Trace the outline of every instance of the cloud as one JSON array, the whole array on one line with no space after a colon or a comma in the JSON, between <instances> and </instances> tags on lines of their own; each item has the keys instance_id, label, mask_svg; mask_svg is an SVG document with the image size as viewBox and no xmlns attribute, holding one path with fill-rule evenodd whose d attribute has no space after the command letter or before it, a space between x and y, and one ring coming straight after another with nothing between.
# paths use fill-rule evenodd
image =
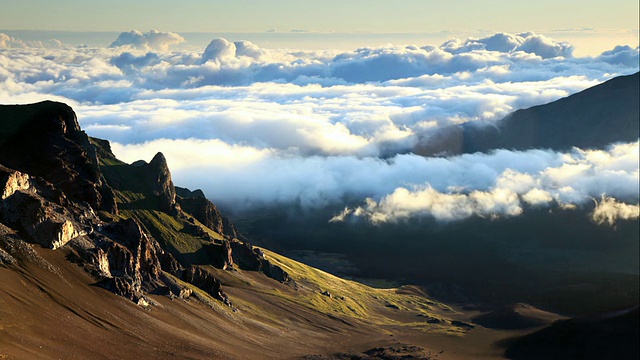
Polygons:
<instances>
[{"instance_id":1,"label":"cloud","mask_svg":"<svg viewBox=\"0 0 640 360\"><path fill-rule=\"evenodd\" d=\"M137 56L129 52L125 52L121 54L112 58L109 62L114 65L120 69L125 73L132 73L136 70L145 67L159 64L161 62L160 58L157 54L149 52L142 56Z\"/></svg>"},{"instance_id":2,"label":"cloud","mask_svg":"<svg viewBox=\"0 0 640 360\"><path fill-rule=\"evenodd\" d=\"M453 40L440 45L390 45L345 51L327 50L266 49L250 42L213 39L205 49L167 52L168 47L181 41L178 34L134 31L122 34L110 48L73 47L49 48L25 46L6 48L9 42L20 44L19 38L0 41L0 97L5 102L28 102L50 98L72 103L87 134L113 141L115 154L129 162L150 158L158 151L165 152L177 184L204 190L214 201L242 209L252 204L299 203L309 207L350 204L343 219L377 216L388 220L428 215L448 220L464 216L516 216L532 207L581 206L604 194L626 204L637 199L637 156L621 145L599 152L577 150L563 154L537 150L526 152L497 151L490 154L470 154L453 158L425 158L410 154L417 144L431 140L437 128L478 120L491 124L516 109L549 102L595 85L614 76L638 71L638 49L619 47L595 57L573 57L570 46L534 33L512 34L501 33L479 39ZM403 199L423 201L408 205Z\"/></svg>"},{"instance_id":3,"label":"cloud","mask_svg":"<svg viewBox=\"0 0 640 360\"><path fill-rule=\"evenodd\" d=\"M613 49L608 51L603 52L597 59L611 64L617 64L631 67L636 66L640 63L640 47L632 48L626 45L624 46L617 46Z\"/></svg>"},{"instance_id":4,"label":"cloud","mask_svg":"<svg viewBox=\"0 0 640 360\"><path fill-rule=\"evenodd\" d=\"M523 43L514 50L517 51L522 51L535 54L545 59L547 58L562 57L572 57L573 50L573 46L565 42L557 42L542 35L536 35L532 33L520 34L525 35Z\"/></svg>"},{"instance_id":5,"label":"cloud","mask_svg":"<svg viewBox=\"0 0 640 360\"><path fill-rule=\"evenodd\" d=\"M372 198L366 198L365 205L352 209L348 208L329 221L345 221L349 216L362 217L374 223L393 222L416 217L431 217L440 221L462 220L474 216L493 218L515 216L523 214L525 205L542 206L559 205L564 208L585 205L593 197L602 196L602 200L591 215L595 222L614 224L616 219L632 219L638 207L616 201L638 201L639 174L637 165L639 148L637 143L615 145L607 150L584 150L576 149L570 153L559 153L552 156L550 161L540 170L524 173L515 166L509 166L504 161L504 153L497 152L489 157L470 155L481 168L492 162L501 164L506 169L492 179L490 170L496 171L496 166L482 171L474 168L468 171L478 177L486 176L485 183L454 183L444 188L439 185L437 189L429 182L396 188L392 193L383 196L377 201ZM526 162L531 155L527 152L513 152L509 154ZM439 172L438 175L451 177L451 173ZM459 162L462 156L448 160L454 162ZM436 166L429 170L438 172Z\"/></svg>"},{"instance_id":6,"label":"cloud","mask_svg":"<svg viewBox=\"0 0 640 360\"><path fill-rule=\"evenodd\" d=\"M218 140L200 140L190 139L172 140L164 139L136 145L113 144L113 149L118 156L127 161L151 158L158 149L162 149L172 169L175 181L188 187L201 188L216 202L237 210L257 205L298 203L311 208L339 204L356 199L366 199L365 205L350 207L339 218L361 217L375 222L392 221L427 216L446 222L476 216L489 218L515 216L525 212L528 207L585 206L591 203L591 199L605 194L625 202L638 202L638 143L615 145L606 150L576 150L566 153L537 150L522 152L501 150L488 154L469 154L448 158L426 158L412 154L398 155L386 160L373 157L337 156L305 156L297 152L255 148L241 145L231 145Z\"/></svg>"},{"instance_id":7,"label":"cloud","mask_svg":"<svg viewBox=\"0 0 640 360\"><path fill-rule=\"evenodd\" d=\"M616 201L614 198L607 197L603 195L600 202L595 201L596 207L590 215L593 221L600 225L606 224L613 227L619 220L637 220L640 216L640 204L627 204Z\"/></svg>"},{"instance_id":8,"label":"cloud","mask_svg":"<svg viewBox=\"0 0 640 360\"><path fill-rule=\"evenodd\" d=\"M171 33L152 31L145 33L135 30L121 35L112 48L77 48L47 49L23 48L22 52L12 51L3 53L12 63L9 67L17 83L32 84L38 83L37 89L44 94L62 95L79 102L103 102L105 98L96 88L103 87L107 93L114 81L131 85L128 91L121 92L122 98L108 97L110 103L135 101L135 94L164 89L199 89L211 85L228 87L245 86L261 83L308 85L318 85L327 89L338 86L359 86L366 83L385 90L398 86L435 92L441 90L478 86L491 93L493 88L528 83L530 90L544 89L546 96L526 101L518 95L511 96L515 105L501 106L482 112L482 116L469 115L467 110L456 113L446 110L435 120L439 123L448 118L455 123L482 118L498 118L522 105L529 106L557 98L607 79L617 74L627 74L639 68L633 61L633 50L618 49L615 54L606 53L597 58L542 58L532 53L508 50L514 41L524 44L527 39L557 47L557 43L539 35L522 35L501 34L456 45L460 51L452 51L456 47L416 46L388 46L377 48L364 48L348 52L326 51L318 52L310 51L262 49L255 44L245 41L230 42L224 39L214 39L202 53L186 51L168 53L155 51L178 41ZM428 107L433 98L417 95L411 102L416 106ZM472 51L463 50L476 43L479 48ZM487 50L487 46L504 52ZM446 97L435 96L440 102ZM439 109L437 104L430 109ZM111 65L107 70L103 64ZM94 69L91 64L100 65Z\"/></svg>"},{"instance_id":9,"label":"cloud","mask_svg":"<svg viewBox=\"0 0 640 360\"><path fill-rule=\"evenodd\" d=\"M211 60L221 62L236 57L236 45L222 38L218 38L211 41L204 51L202 58L203 63Z\"/></svg>"},{"instance_id":10,"label":"cloud","mask_svg":"<svg viewBox=\"0 0 640 360\"><path fill-rule=\"evenodd\" d=\"M175 45L184 42L184 38L177 33L167 32L160 32L156 30L151 30L146 33L136 30L132 30L129 32L124 32L119 35L117 39L110 44L110 47L131 47L137 49L147 50L167 51L171 45Z\"/></svg>"},{"instance_id":11,"label":"cloud","mask_svg":"<svg viewBox=\"0 0 640 360\"><path fill-rule=\"evenodd\" d=\"M518 52L522 52L536 55L544 59L559 57L569 58L573 56L573 47L570 43L556 41L543 35L538 35L532 32L516 34L499 33L483 38L478 39L470 38L463 42L457 39L450 40L442 44L439 48L452 54L459 54L482 51L489 51L509 54Z\"/></svg>"},{"instance_id":12,"label":"cloud","mask_svg":"<svg viewBox=\"0 0 640 360\"><path fill-rule=\"evenodd\" d=\"M19 39L14 38L4 33L0 33L0 49L17 48L21 48L28 47L26 43Z\"/></svg>"}]
</instances>

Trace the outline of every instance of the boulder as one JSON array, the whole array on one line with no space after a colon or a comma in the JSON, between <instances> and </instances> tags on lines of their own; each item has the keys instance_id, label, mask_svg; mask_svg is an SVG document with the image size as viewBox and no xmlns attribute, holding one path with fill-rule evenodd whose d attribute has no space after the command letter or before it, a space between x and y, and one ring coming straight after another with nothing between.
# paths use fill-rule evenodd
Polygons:
<instances>
[{"instance_id":1,"label":"boulder","mask_svg":"<svg viewBox=\"0 0 640 360\"><path fill-rule=\"evenodd\" d=\"M231 306L231 303L227 295L222 291L221 286L222 288L221 282L210 273L198 266L193 266L193 265L183 272L182 279L196 286L206 292L213 297L224 302L226 305Z\"/></svg>"}]
</instances>

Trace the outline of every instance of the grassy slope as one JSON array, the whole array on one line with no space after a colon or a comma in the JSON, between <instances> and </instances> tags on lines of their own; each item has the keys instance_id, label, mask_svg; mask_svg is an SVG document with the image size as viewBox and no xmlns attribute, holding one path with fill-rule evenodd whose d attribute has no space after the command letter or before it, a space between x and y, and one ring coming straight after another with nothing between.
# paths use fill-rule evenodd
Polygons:
<instances>
[{"instance_id":1,"label":"grassy slope","mask_svg":"<svg viewBox=\"0 0 640 360\"><path fill-rule=\"evenodd\" d=\"M297 286L283 285L259 273L239 270L227 271L208 266L207 270L220 279L238 313L222 308L220 303L192 286L196 298L230 317L255 327L266 327L270 329L288 329L295 332L308 327L317 331L331 333L348 331L384 334L389 333L388 327L401 328L420 333L445 334L457 336L465 335L466 328L452 325L450 317L455 317L455 311L441 303L432 301L418 289L410 287L398 289L375 289L353 281L345 280L267 250L263 249L268 259L288 272L296 282ZM164 247L169 249L179 258L192 260L207 240L184 232L185 220L158 211L148 185L140 182L139 169L123 163L103 148L99 153L103 173L115 191L120 212L119 218L136 218ZM214 239L221 239L222 236L203 226Z\"/></svg>"}]
</instances>

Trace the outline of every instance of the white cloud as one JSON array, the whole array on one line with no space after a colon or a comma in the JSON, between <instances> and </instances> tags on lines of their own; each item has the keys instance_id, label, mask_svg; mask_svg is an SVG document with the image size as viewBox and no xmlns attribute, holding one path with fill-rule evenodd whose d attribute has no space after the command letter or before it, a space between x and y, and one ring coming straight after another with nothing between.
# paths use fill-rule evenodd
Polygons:
<instances>
[{"instance_id":1,"label":"white cloud","mask_svg":"<svg viewBox=\"0 0 640 360\"><path fill-rule=\"evenodd\" d=\"M603 52L600 56L597 57L598 60L613 64L617 64L632 67L638 66L640 62L640 47L632 48L627 45L623 46L617 46L613 49L608 51Z\"/></svg>"},{"instance_id":2,"label":"white cloud","mask_svg":"<svg viewBox=\"0 0 640 360\"><path fill-rule=\"evenodd\" d=\"M483 38L478 39L470 38L463 42L457 39L450 40L441 45L440 48L452 54L458 54L483 51L487 51L503 53L511 53L522 52L536 55L543 59L548 59L558 57L569 58L573 56L573 47L570 43L556 41L543 35L538 35L532 32L516 34L499 33Z\"/></svg>"},{"instance_id":3,"label":"white cloud","mask_svg":"<svg viewBox=\"0 0 640 360\"><path fill-rule=\"evenodd\" d=\"M637 220L640 216L640 204L626 204L617 201L613 198L603 196L600 202L594 201L596 202L596 206L591 215L593 221L601 225L606 224L614 227L616 223L621 220Z\"/></svg>"},{"instance_id":4,"label":"white cloud","mask_svg":"<svg viewBox=\"0 0 640 360\"><path fill-rule=\"evenodd\" d=\"M4 33L0 33L0 49L7 48L21 48L28 47L26 43L19 39L14 38Z\"/></svg>"},{"instance_id":5,"label":"white cloud","mask_svg":"<svg viewBox=\"0 0 640 360\"><path fill-rule=\"evenodd\" d=\"M175 45L184 42L184 38L178 34L170 32L161 32L152 29L148 32L144 33L138 30L133 30L129 32L122 32L115 41L111 43L110 47L130 47L147 51L150 50L167 51L171 45Z\"/></svg>"},{"instance_id":6,"label":"white cloud","mask_svg":"<svg viewBox=\"0 0 640 360\"><path fill-rule=\"evenodd\" d=\"M571 46L537 34L497 34L478 39L454 40L440 46L398 45L343 51L306 51L262 48L250 42L215 39L201 51L165 51L183 39L175 33L132 31L121 35L110 48L35 47L6 35L0 38L0 97L3 102L39 101L48 98L72 103L87 134L112 140L116 154L128 161L151 158L157 151L165 152L177 184L205 190L214 200L241 207L252 203L297 202L310 206L371 198L365 205L348 210L343 218L371 216L388 221L397 217L432 216L449 220L463 216L514 216L532 206L583 204L604 194L626 202L637 200L637 144L620 145L604 151L575 151L563 154L536 150L525 152L497 151L491 154L470 154L452 158L425 158L410 154L417 144L430 140L435 128L477 120L492 122L517 109L549 102L595 85L614 76L638 71L638 48L618 47L597 57L572 57ZM421 200L425 203L408 204L402 199Z\"/></svg>"},{"instance_id":7,"label":"white cloud","mask_svg":"<svg viewBox=\"0 0 640 360\"><path fill-rule=\"evenodd\" d=\"M236 45L222 38L218 38L211 41L205 50L202 56L202 62L213 61L222 62L236 57Z\"/></svg>"},{"instance_id":8,"label":"white cloud","mask_svg":"<svg viewBox=\"0 0 640 360\"><path fill-rule=\"evenodd\" d=\"M587 151L576 149L570 153L549 154L548 162L536 171L525 172L504 161L506 153L497 152L493 155L470 155L479 166L490 166L483 172L477 168L467 171L477 177L487 176L484 182L474 178L474 183L455 182L445 188L434 186L428 181L410 188L406 186L396 188L392 193L382 196L378 202L368 197L365 206L354 209L347 209L332 219L332 221L343 221L350 216L361 216L375 223L400 220L417 217L428 216L444 221L461 220L472 216L489 217L516 216L522 214L524 204L535 206L550 206L556 204L566 208L584 205L592 198L602 195L603 199L592 215L595 222L612 224L617 219L630 219L637 207L615 201L638 201L639 182L638 165L639 142L612 146L608 151L598 150ZM528 152L507 152L523 161L530 161L532 153ZM490 170L498 170L490 163L500 163L505 170L492 178ZM449 179L454 175L449 172L439 172L437 167L432 166L429 170ZM462 156L448 159L452 162L460 162ZM457 170L463 173L468 170L460 166Z\"/></svg>"}]
</instances>

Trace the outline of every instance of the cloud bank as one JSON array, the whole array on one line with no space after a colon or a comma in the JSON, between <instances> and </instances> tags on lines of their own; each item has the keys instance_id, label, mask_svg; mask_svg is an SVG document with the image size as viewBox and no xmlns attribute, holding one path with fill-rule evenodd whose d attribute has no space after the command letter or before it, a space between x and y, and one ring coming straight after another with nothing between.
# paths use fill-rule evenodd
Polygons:
<instances>
[{"instance_id":1,"label":"cloud bank","mask_svg":"<svg viewBox=\"0 0 640 360\"><path fill-rule=\"evenodd\" d=\"M534 33L509 34L499 33L482 38L448 41L440 45L392 45L348 51L326 50L267 49L250 42L214 39L200 51L170 51L171 47L185 41L179 34L152 30L146 33L135 30L121 34L108 48L36 46L0 33L0 99L7 104L54 99L72 104L87 134L112 141L115 154L128 162L150 158L158 151L165 153L177 184L202 189L215 201L240 210L252 205L299 203L309 207L351 203L342 218L363 218L379 222L422 216L448 221L471 216L516 216L532 206L564 206L586 204L604 195L626 205L637 203L637 161L628 150L638 144L616 145L602 152L576 151L562 154L538 150L428 159L411 154L412 149L439 127L479 120L490 124L514 110L553 101L617 76L638 71L639 49L621 45L594 57L575 57L571 45ZM606 167L632 160L614 171ZM602 199L600 207L615 208ZM601 157L607 164L596 162Z\"/></svg>"},{"instance_id":2,"label":"cloud bank","mask_svg":"<svg viewBox=\"0 0 640 360\"><path fill-rule=\"evenodd\" d=\"M175 45L184 42L184 38L177 33L167 32L161 32L153 29L145 33L137 30L133 30L129 32L122 32L117 39L109 45L113 48L118 47L131 47L136 49L149 50L167 51L171 45Z\"/></svg>"},{"instance_id":3,"label":"cloud bank","mask_svg":"<svg viewBox=\"0 0 640 360\"><path fill-rule=\"evenodd\" d=\"M602 197L591 217L598 223L614 224L616 218L632 220L637 206L618 203L614 198L637 203L639 186L638 161L639 148L637 143L615 145L607 150L584 150L576 149L570 153L547 153L546 157L535 156L533 152L511 152L499 151L489 155L476 154L447 159L462 166L456 168L457 172L439 172L438 176L455 180L445 187L440 184L433 185L429 181L411 186L401 186L378 201L368 197L363 206L345 209L342 213L334 217L331 221L343 221L350 217L363 217L374 223L395 222L415 217L426 216L442 221L462 220L474 216L493 218L521 215L526 207L557 206L566 208L583 205L596 198ZM522 166L505 162L508 155L523 162L537 162L538 169L528 164L528 171L523 171ZM461 181L465 174L473 174L473 181ZM432 167L429 172L438 172L438 168ZM468 168L473 163L478 169Z\"/></svg>"}]
</instances>

